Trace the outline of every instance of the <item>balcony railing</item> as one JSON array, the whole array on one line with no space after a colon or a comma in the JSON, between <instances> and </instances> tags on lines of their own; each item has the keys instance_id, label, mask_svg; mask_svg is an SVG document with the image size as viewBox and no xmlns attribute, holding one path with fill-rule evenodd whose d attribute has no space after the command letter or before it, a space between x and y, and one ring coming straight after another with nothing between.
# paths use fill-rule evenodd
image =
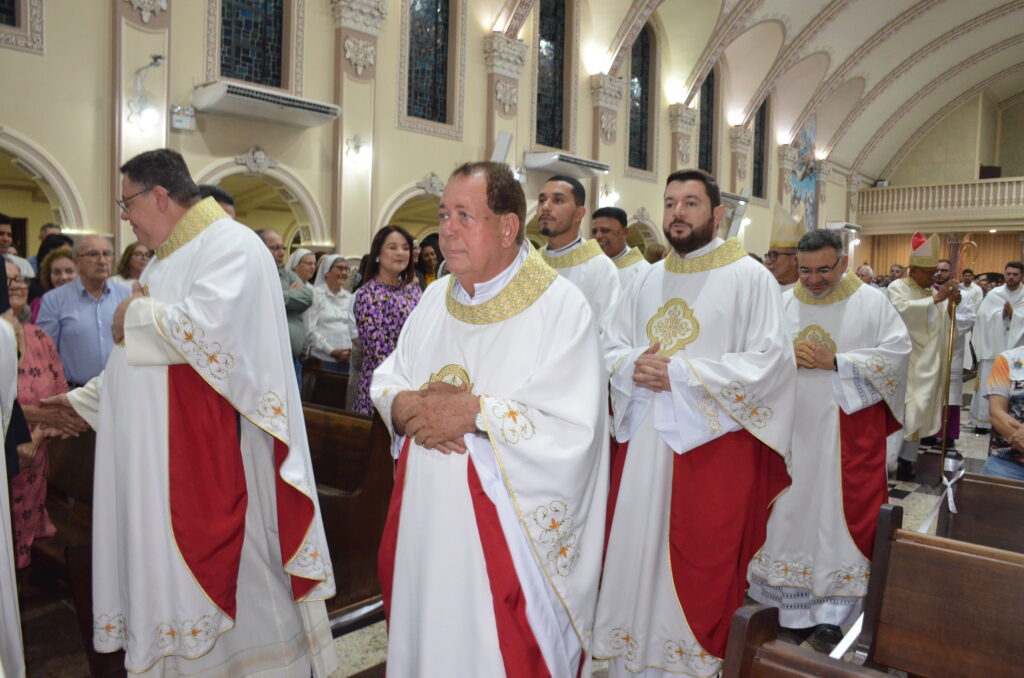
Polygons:
<instances>
[{"instance_id":1,"label":"balcony railing","mask_svg":"<svg viewBox=\"0 0 1024 678\"><path fill-rule=\"evenodd\" d=\"M920 224L942 225L950 230L963 226L1024 226L1024 177L1017 177L957 183L889 187L861 189L858 194L856 221L864 227L908 226Z\"/></svg>"}]
</instances>

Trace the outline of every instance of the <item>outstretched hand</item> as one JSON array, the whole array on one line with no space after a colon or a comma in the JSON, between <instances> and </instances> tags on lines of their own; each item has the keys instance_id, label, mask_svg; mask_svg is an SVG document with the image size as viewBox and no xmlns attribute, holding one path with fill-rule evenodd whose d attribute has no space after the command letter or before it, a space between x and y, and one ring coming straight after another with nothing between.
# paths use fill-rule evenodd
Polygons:
<instances>
[{"instance_id":1,"label":"outstretched hand","mask_svg":"<svg viewBox=\"0 0 1024 678\"><path fill-rule=\"evenodd\" d=\"M66 393L41 399L38 417L48 436L66 438L76 436L90 428L87 422L74 410Z\"/></svg>"}]
</instances>

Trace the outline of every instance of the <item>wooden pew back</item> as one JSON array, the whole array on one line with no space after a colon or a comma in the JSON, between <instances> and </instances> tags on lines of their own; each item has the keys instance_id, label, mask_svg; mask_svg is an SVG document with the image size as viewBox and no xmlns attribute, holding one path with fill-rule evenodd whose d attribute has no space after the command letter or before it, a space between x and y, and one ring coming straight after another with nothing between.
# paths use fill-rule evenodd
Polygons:
<instances>
[{"instance_id":1,"label":"wooden pew back","mask_svg":"<svg viewBox=\"0 0 1024 678\"><path fill-rule=\"evenodd\" d=\"M349 376L328 372L321 369L318 362L308 361L303 371L302 399L304 403L313 404L341 410L346 410Z\"/></svg>"},{"instance_id":2,"label":"wooden pew back","mask_svg":"<svg viewBox=\"0 0 1024 678\"><path fill-rule=\"evenodd\" d=\"M881 678L887 674L876 670L830 658L825 655L778 640L778 608L762 605L749 605L738 610L732 619L722 678L807 678L812 677L839 678Z\"/></svg>"},{"instance_id":3,"label":"wooden pew back","mask_svg":"<svg viewBox=\"0 0 1024 678\"><path fill-rule=\"evenodd\" d=\"M865 604L864 628L858 643L858 653L865 656L867 662L926 677L959 678L1015 675L1024 665L1024 649L1018 641L1019 610L1024 609L1024 555L963 542L901 530L903 512L899 507L883 506L876 535L872 573Z\"/></svg>"},{"instance_id":4,"label":"wooden pew back","mask_svg":"<svg viewBox=\"0 0 1024 678\"><path fill-rule=\"evenodd\" d=\"M1024 554L1024 528L1019 518L1024 515L1024 482L977 474L967 473L954 486L957 513L949 513L948 502L943 501L939 514L937 532L939 536Z\"/></svg>"}]
</instances>

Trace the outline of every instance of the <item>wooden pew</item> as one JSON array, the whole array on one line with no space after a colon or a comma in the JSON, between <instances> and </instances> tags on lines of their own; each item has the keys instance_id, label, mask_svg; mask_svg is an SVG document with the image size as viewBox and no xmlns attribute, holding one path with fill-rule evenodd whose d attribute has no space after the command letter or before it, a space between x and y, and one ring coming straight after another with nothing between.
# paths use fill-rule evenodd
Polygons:
<instances>
[{"instance_id":1,"label":"wooden pew","mask_svg":"<svg viewBox=\"0 0 1024 678\"><path fill-rule=\"evenodd\" d=\"M748 605L738 610L732 620L724 664L722 678L800 678L813 676L831 678L883 678L887 673L831 658L826 655L779 640L778 608L762 605Z\"/></svg>"},{"instance_id":2,"label":"wooden pew","mask_svg":"<svg viewBox=\"0 0 1024 678\"><path fill-rule=\"evenodd\" d=\"M346 410L347 395L349 376L326 371L322 369L320 361L314 360L307 360L303 369L302 401L306 403L324 406L340 410Z\"/></svg>"},{"instance_id":3,"label":"wooden pew","mask_svg":"<svg viewBox=\"0 0 1024 678\"><path fill-rule=\"evenodd\" d=\"M1021 675L1024 667L1024 649L1019 642L1020 609L1024 609L1024 554L902 530L902 508L886 505L881 510L875 541L871 577L866 598L863 629L856 647L857 658L864 657L865 665L893 668L924 677L965 678Z\"/></svg>"},{"instance_id":4,"label":"wooden pew","mask_svg":"<svg viewBox=\"0 0 1024 678\"><path fill-rule=\"evenodd\" d=\"M1024 514L1024 482L979 474L967 473L954 486L957 513L950 514L947 501L943 499L938 518L937 535L948 538L1024 554L1024 527L1019 520Z\"/></svg>"},{"instance_id":5,"label":"wooden pew","mask_svg":"<svg viewBox=\"0 0 1024 678\"><path fill-rule=\"evenodd\" d=\"M317 485L318 496L338 591L336 596L326 602L333 632L338 635L382 619L383 615L377 569L377 553L386 518L393 482L394 465L390 453L390 437L384 424L378 416L373 418L305 402L304 409L307 432Z\"/></svg>"}]
</instances>

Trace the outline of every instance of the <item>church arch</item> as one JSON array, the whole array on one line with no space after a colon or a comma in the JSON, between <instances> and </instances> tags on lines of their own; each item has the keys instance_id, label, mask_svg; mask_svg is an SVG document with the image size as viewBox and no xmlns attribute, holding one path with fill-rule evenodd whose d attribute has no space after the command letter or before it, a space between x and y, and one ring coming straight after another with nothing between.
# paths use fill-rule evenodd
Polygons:
<instances>
[{"instance_id":1,"label":"church arch","mask_svg":"<svg viewBox=\"0 0 1024 678\"><path fill-rule=\"evenodd\" d=\"M19 169L36 183L49 200L54 219L68 230L82 230L87 228L84 204L80 195L67 173L50 154L33 141L9 128L0 126L0 149L9 153L19 161Z\"/></svg>"}]
</instances>

